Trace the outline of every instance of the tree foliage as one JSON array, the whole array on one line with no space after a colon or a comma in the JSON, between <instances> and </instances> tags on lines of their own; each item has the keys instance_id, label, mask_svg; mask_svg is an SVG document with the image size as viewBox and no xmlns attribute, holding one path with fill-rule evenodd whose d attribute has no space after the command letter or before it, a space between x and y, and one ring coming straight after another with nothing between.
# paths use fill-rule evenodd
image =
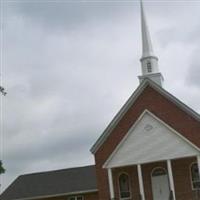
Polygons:
<instances>
[{"instance_id":1,"label":"tree foliage","mask_svg":"<svg viewBox=\"0 0 200 200\"><path fill-rule=\"evenodd\" d=\"M1 86L0 87L0 94L1 92L4 96L8 93L6 93L4 88Z\"/></svg>"},{"instance_id":2,"label":"tree foliage","mask_svg":"<svg viewBox=\"0 0 200 200\"><path fill-rule=\"evenodd\" d=\"M4 169L1 159L0 161L0 174L5 173L5 169Z\"/></svg>"},{"instance_id":3,"label":"tree foliage","mask_svg":"<svg viewBox=\"0 0 200 200\"><path fill-rule=\"evenodd\" d=\"M1 159L0 161L0 174L5 173L5 169L4 169ZM6 93L5 90L1 85L0 88L0 93L2 93L5 97Z\"/></svg>"}]
</instances>

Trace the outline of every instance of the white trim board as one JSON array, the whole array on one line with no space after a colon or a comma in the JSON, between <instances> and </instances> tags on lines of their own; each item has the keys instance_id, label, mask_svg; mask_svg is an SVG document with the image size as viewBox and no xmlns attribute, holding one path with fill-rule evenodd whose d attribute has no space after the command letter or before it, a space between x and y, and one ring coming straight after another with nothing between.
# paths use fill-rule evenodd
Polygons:
<instances>
[{"instance_id":1,"label":"white trim board","mask_svg":"<svg viewBox=\"0 0 200 200\"><path fill-rule=\"evenodd\" d=\"M125 166L148 163L179 158L195 156L200 154L200 149L167 124L161 120L148 110L145 110L140 116L135 123L130 129L122 140L117 146L113 152L102 167L109 168Z\"/></svg>"},{"instance_id":2,"label":"white trim board","mask_svg":"<svg viewBox=\"0 0 200 200\"><path fill-rule=\"evenodd\" d=\"M90 150L94 155L100 147L106 140L116 126L131 106L132 106L139 96L148 85L154 89L169 100L170 101L174 103L178 107L191 116L195 119L200 122L200 115L192 109L190 108L182 102L168 92L150 79L146 78L142 82L124 105L113 119L95 143Z\"/></svg>"}]
</instances>

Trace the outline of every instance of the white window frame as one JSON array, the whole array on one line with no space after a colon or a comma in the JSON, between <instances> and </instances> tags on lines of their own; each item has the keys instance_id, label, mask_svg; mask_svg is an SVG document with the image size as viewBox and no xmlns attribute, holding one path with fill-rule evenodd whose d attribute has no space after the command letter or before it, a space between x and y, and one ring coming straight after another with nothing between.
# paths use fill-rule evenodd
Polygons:
<instances>
[{"instance_id":1,"label":"white window frame","mask_svg":"<svg viewBox=\"0 0 200 200\"><path fill-rule=\"evenodd\" d=\"M132 198L132 196L131 183L129 174L126 172L121 172L118 176L118 184L119 198L121 200L131 200ZM121 175L123 175L124 174L128 176L129 190L130 196L128 197L121 197L120 183L119 179Z\"/></svg>"},{"instance_id":2,"label":"white window frame","mask_svg":"<svg viewBox=\"0 0 200 200\"><path fill-rule=\"evenodd\" d=\"M66 199L68 200L72 200L73 197L73 200L79 200L77 199L81 197L82 199L83 200L84 200L84 196L80 195L75 195L77 196L71 196Z\"/></svg>"},{"instance_id":3,"label":"white window frame","mask_svg":"<svg viewBox=\"0 0 200 200\"><path fill-rule=\"evenodd\" d=\"M193 191L200 190L199 188L194 188L193 182L194 184L192 177L192 167L195 163L196 164L198 168L198 163L196 162L192 162L189 167L190 175L191 187ZM200 178L199 176L199 181L195 181L197 182L200 182Z\"/></svg>"}]
</instances>

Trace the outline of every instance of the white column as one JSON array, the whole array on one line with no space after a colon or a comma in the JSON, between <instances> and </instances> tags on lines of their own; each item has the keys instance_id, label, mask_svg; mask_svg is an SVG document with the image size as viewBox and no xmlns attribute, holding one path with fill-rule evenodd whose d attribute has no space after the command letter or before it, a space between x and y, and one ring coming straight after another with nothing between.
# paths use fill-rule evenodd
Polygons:
<instances>
[{"instance_id":1,"label":"white column","mask_svg":"<svg viewBox=\"0 0 200 200\"><path fill-rule=\"evenodd\" d=\"M113 183L112 170L110 167L108 170L108 179L109 183L110 197L111 200L114 199L114 188Z\"/></svg>"},{"instance_id":2,"label":"white column","mask_svg":"<svg viewBox=\"0 0 200 200\"><path fill-rule=\"evenodd\" d=\"M167 165L169 177L170 187L171 190L173 195L173 199L176 200L175 191L174 181L173 176L172 168L171 164L171 160L167 160Z\"/></svg>"},{"instance_id":3,"label":"white column","mask_svg":"<svg viewBox=\"0 0 200 200\"><path fill-rule=\"evenodd\" d=\"M139 187L142 200L145 200L144 186L143 181L142 172L141 165L137 165L137 169L139 181Z\"/></svg>"},{"instance_id":4,"label":"white column","mask_svg":"<svg viewBox=\"0 0 200 200\"><path fill-rule=\"evenodd\" d=\"M200 155L198 155L197 158L197 163L199 171L199 178L200 176Z\"/></svg>"}]
</instances>

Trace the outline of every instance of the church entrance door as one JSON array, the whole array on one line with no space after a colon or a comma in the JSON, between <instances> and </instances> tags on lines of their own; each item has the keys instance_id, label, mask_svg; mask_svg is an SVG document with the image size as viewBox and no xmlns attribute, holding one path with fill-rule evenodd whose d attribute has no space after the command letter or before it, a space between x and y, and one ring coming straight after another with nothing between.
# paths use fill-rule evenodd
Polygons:
<instances>
[{"instance_id":1,"label":"church entrance door","mask_svg":"<svg viewBox=\"0 0 200 200\"><path fill-rule=\"evenodd\" d=\"M168 200L169 198L170 193L169 184L168 176L166 170L163 168L157 168L153 170L151 178L152 180L152 188L153 196L153 200Z\"/></svg>"}]
</instances>

